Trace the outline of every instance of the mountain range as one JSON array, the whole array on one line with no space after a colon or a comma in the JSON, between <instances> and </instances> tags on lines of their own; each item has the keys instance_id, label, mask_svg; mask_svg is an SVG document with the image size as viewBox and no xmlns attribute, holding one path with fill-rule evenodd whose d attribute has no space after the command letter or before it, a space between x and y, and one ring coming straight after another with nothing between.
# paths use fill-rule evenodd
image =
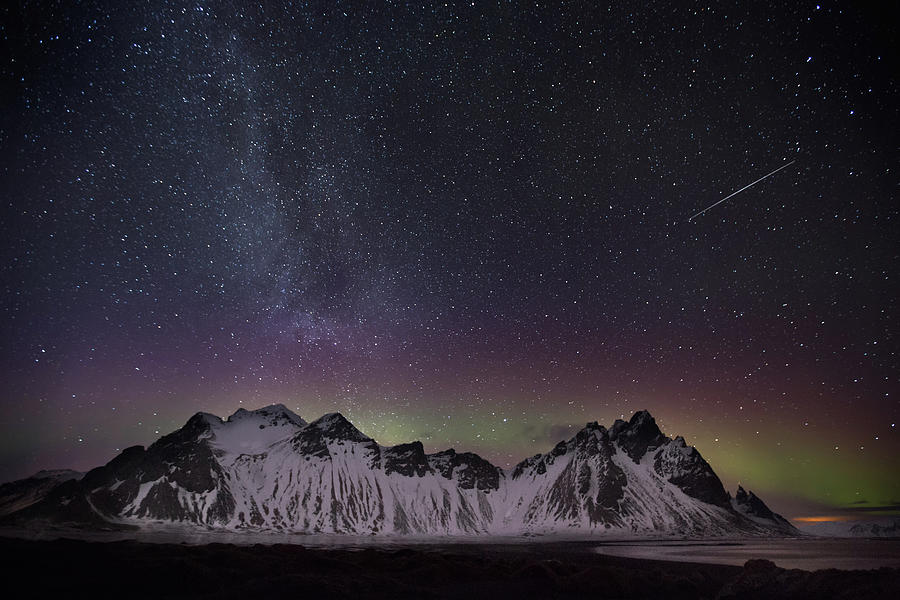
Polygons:
<instances>
[{"instance_id":1,"label":"mountain range","mask_svg":"<svg viewBox=\"0 0 900 600\"><path fill-rule=\"evenodd\" d=\"M0 485L0 514L5 525L56 523L92 528L115 528L163 522L230 530L270 530L290 532L411 535L546 534L677 535L693 536L796 535L798 531L751 492L739 488L732 498L701 454L681 437L665 437L648 411L636 412L629 421L617 420L608 430L594 421L544 454L535 454L507 472L475 454L451 449L427 455L421 442L382 447L337 412L308 423L282 405L274 405L251 411L240 409L225 420L207 413L196 413L183 427L150 445L127 448L108 463L83 475L68 471Z\"/></svg>"}]
</instances>

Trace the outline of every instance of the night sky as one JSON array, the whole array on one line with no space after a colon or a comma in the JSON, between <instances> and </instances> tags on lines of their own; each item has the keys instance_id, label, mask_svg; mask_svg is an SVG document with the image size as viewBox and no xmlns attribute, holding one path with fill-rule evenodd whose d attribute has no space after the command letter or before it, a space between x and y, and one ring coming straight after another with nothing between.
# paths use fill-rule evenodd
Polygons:
<instances>
[{"instance_id":1,"label":"night sky","mask_svg":"<svg viewBox=\"0 0 900 600\"><path fill-rule=\"evenodd\" d=\"M26 476L41 468L87 469L107 461L125 446L151 443L201 410L221 415L280 401L308 420L338 410L383 445L421 439L427 450L471 450L505 468L572 435L589 420L606 425L646 407L669 436L681 434L707 458L732 492L739 481L788 517L871 514L900 507L900 369L898 365L898 40L894 20L846 2L639 3L641 7L482 2L428 6L347 2L19 2L0 10L0 144L2 329L0 333L0 481ZM792 160L796 162L690 221L689 217Z\"/></svg>"}]
</instances>

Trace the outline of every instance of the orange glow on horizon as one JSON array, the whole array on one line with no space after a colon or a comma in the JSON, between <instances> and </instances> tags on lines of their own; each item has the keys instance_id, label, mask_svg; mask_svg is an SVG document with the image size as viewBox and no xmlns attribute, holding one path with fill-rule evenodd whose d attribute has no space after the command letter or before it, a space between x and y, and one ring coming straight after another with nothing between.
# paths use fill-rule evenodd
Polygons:
<instances>
[{"instance_id":1,"label":"orange glow on horizon","mask_svg":"<svg viewBox=\"0 0 900 600\"><path fill-rule=\"evenodd\" d=\"M848 516L841 516L836 515L832 516L821 516L799 517L792 518L793 521L806 523L827 522L838 522L854 520L854 517Z\"/></svg>"}]
</instances>

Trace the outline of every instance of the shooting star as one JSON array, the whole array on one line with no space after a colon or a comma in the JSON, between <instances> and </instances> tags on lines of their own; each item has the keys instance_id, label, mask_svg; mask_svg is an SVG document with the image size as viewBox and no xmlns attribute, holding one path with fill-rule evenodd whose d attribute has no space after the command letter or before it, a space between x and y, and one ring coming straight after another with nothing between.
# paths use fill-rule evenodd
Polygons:
<instances>
[{"instance_id":1,"label":"shooting star","mask_svg":"<svg viewBox=\"0 0 900 600\"><path fill-rule=\"evenodd\" d=\"M778 168L773 171L729 195L695 214L688 219L689 223L692 220L725 201L740 193L754 185L796 162L796 160L794 160Z\"/></svg>"}]
</instances>

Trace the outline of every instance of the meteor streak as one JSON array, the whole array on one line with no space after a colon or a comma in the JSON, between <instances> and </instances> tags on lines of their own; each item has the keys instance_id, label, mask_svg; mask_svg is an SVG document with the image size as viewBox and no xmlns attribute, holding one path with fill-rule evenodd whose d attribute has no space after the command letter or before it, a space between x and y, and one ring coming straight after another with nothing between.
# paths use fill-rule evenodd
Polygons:
<instances>
[{"instance_id":1,"label":"meteor streak","mask_svg":"<svg viewBox=\"0 0 900 600\"><path fill-rule=\"evenodd\" d=\"M796 160L793 160L751 183L720 200L708 207L700 211L689 218L688 221L692 220L725 201L740 193L754 185L796 162Z\"/></svg>"}]
</instances>

